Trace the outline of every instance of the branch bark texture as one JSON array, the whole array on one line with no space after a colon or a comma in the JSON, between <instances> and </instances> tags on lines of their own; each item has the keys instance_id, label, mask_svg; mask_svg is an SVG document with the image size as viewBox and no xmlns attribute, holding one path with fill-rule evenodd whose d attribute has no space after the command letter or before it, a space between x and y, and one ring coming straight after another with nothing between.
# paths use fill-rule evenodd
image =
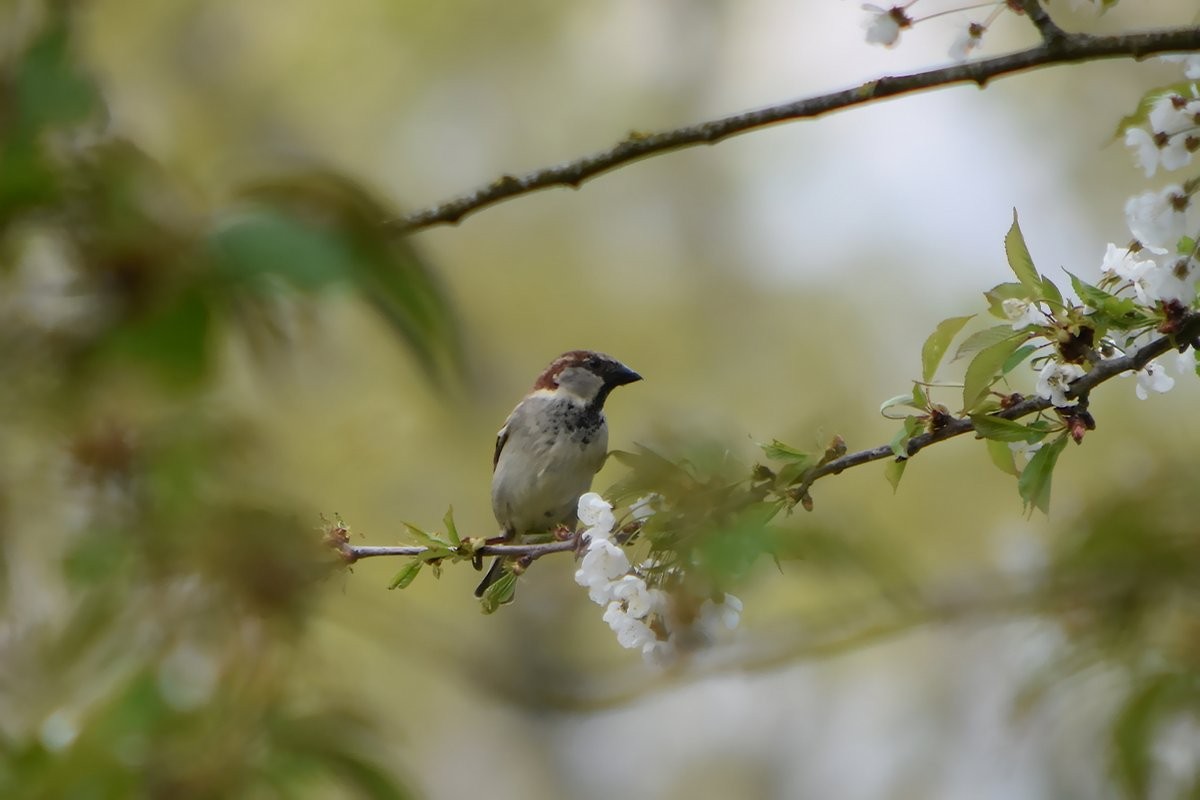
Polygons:
<instances>
[{"instance_id":1,"label":"branch bark texture","mask_svg":"<svg viewBox=\"0 0 1200 800\"><path fill-rule=\"evenodd\" d=\"M647 157L702 144L714 144L728 138L782 122L811 118L888 98L963 83L973 83L982 88L995 78L1047 66L1113 58L1143 59L1156 54L1200 51L1200 26L1107 36L1064 32L1033 2L1040 14L1032 19L1042 36L1040 45L1006 55L905 75L883 77L846 90L780 104L670 130L651 133L634 132L609 149L562 164L538 169L520 176L507 174L470 192L386 223L398 232L408 233L442 224L456 224L466 216L504 200L555 186L578 187L589 179Z\"/></svg>"}]
</instances>

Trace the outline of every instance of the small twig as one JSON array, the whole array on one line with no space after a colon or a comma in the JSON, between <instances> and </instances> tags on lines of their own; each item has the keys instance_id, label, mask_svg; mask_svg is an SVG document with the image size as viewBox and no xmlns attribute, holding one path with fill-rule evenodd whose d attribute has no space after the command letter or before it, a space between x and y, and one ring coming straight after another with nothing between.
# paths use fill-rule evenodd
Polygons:
<instances>
[{"instance_id":1,"label":"small twig","mask_svg":"<svg viewBox=\"0 0 1200 800\"><path fill-rule=\"evenodd\" d=\"M886 76L850 89L737 114L710 121L655 133L632 133L610 149L555 166L539 169L521 176L505 175L482 187L439 204L412 212L386 224L404 234L437 225L458 223L463 217L504 200L555 186L577 187L591 178L649 156L703 144L711 144L773 124L814 117L874 101L959 83L973 83L982 88L993 78L1044 66L1112 58L1142 59L1155 54L1200 50L1200 26L1110 36L1064 33L1034 0L1022 0L1023 6L1044 38L1040 45L1008 55L899 76Z\"/></svg>"},{"instance_id":2,"label":"small twig","mask_svg":"<svg viewBox=\"0 0 1200 800\"><path fill-rule=\"evenodd\" d=\"M1042 36L1044 45L1048 47L1058 47L1069 35L1053 21L1048 12L1041 4L1040 0L1020 0L1021 7Z\"/></svg>"},{"instance_id":3,"label":"small twig","mask_svg":"<svg viewBox=\"0 0 1200 800\"><path fill-rule=\"evenodd\" d=\"M474 549L471 553L482 556L500 556L523 557L533 560L552 553L573 551L577 547L574 538L568 540L525 545L509 544L485 545ZM365 558L385 556L419 556L432 549L424 546L360 546L352 545L347 542L341 542L334 545L344 560L349 564ZM461 556L469 558L470 554L464 551Z\"/></svg>"}]
</instances>

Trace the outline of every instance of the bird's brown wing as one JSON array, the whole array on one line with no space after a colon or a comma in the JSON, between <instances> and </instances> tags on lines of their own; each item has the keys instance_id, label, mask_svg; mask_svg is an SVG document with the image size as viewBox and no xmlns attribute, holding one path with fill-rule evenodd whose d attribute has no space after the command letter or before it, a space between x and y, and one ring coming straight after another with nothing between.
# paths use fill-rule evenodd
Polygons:
<instances>
[{"instance_id":1,"label":"bird's brown wing","mask_svg":"<svg viewBox=\"0 0 1200 800\"><path fill-rule=\"evenodd\" d=\"M495 471L502 450L509 437L509 427L507 424L501 428L497 435L493 460L493 471Z\"/></svg>"}]
</instances>

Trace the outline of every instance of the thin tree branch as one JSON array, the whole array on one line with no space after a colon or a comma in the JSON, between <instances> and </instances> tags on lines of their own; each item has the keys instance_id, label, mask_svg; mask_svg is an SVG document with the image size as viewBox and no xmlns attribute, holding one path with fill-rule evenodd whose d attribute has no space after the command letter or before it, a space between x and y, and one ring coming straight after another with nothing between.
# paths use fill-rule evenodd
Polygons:
<instances>
[{"instance_id":1,"label":"thin tree branch","mask_svg":"<svg viewBox=\"0 0 1200 800\"><path fill-rule=\"evenodd\" d=\"M1052 48L1060 45L1069 35L1053 21L1048 12L1041 4L1040 0L1020 0L1020 4L1025 13L1041 35L1045 45Z\"/></svg>"},{"instance_id":2,"label":"thin tree branch","mask_svg":"<svg viewBox=\"0 0 1200 800\"><path fill-rule=\"evenodd\" d=\"M1140 370L1155 358L1180 346L1190 346L1200 335L1200 312L1191 312L1179 318L1174 332L1151 341L1133 353L1099 362L1087 373L1070 384L1069 395L1084 401L1095 387L1125 372ZM350 544L348 530L338 522L326 532L326 542L337 551L348 564L364 558L387 556L421 556L431 548L421 546L356 546ZM873 461L897 458L890 443L840 456L810 470L794 490L800 496L804 496L815 481ZM575 538L562 541L521 545L505 544L485 545L471 549L464 545L457 548L449 548L451 554L460 557L499 555L524 558L530 561L552 553L576 551L578 545ZM970 416L952 419L936 430L913 437L907 442L908 459L930 445L975 431L975 425ZM1015 420L1052 407L1051 401L1040 397L1028 397L991 416L1008 420Z\"/></svg>"},{"instance_id":3,"label":"thin tree branch","mask_svg":"<svg viewBox=\"0 0 1200 800\"><path fill-rule=\"evenodd\" d=\"M1155 339L1133 353L1101 361L1087 373L1070 384L1069 396L1085 399L1095 387L1125 372L1140 370L1152 360L1183 343L1190 343L1200 332L1200 314L1191 313L1181 319L1176 333ZM896 457L890 443L848 454L832 460L810 471L797 490L802 494L817 480L869 462ZM974 431L976 426L968 416L953 419L937 430L916 436L909 440L907 450L909 458L930 445ZM1051 401L1040 397L1029 397L991 416L1013 420L1053 407Z\"/></svg>"},{"instance_id":4,"label":"thin tree branch","mask_svg":"<svg viewBox=\"0 0 1200 800\"><path fill-rule=\"evenodd\" d=\"M1200 26L1109 36L1066 33L1057 27L1035 0L1021 0L1044 38L1040 45L1008 55L906 75L882 77L850 89L741 113L710 121L655 133L633 132L612 148L562 164L540 169L521 176L506 174L486 186L386 223L403 234L442 224L455 224L468 215L506 199L557 186L579 187L586 180L649 156L703 144L714 144L727 138L781 122L810 118L892 97L960 83L973 83L982 88L994 78L1044 66L1114 58L1133 58L1139 60L1155 54L1200 51Z\"/></svg>"},{"instance_id":5,"label":"thin tree branch","mask_svg":"<svg viewBox=\"0 0 1200 800\"><path fill-rule=\"evenodd\" d=\"M463 548L451 548L452 554L462 557L481 556L498 556L523 557L532 561L548 554L575 550L577 545L573 538L569 540L517 545L511 544L484 545L470 550ZM348 564L366 558L388 556L404 556L413 557L422 555L432 549L425 546L360 546L352 545L345 539L336 540L330 536L328 540Z\"/></svg>"}]
</instances>

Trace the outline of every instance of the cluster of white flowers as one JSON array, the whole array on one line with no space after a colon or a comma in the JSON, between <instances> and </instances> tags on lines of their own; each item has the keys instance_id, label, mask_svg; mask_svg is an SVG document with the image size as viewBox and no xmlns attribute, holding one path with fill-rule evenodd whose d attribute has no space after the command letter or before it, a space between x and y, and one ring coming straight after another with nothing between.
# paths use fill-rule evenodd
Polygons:
<instances>
[{"instance_id":1,"label":"cluster of white flowers","mask_svg":"<svg viewBox=\"0 0 1200 800\"><path fill-rule=\"evenodd\" d=\"M1134 126L1126 130L1125 144L1133 149L1137 162L1145 171L1146 177L1152 177L1159 167L1167 171L1179 169L1189 164L1196 150L1200 148L1200 135L1197 131L1197 120L1200 116L1200 94L1193 85L1191 98L1173 93L1165 94L1155 102L1148 115L1149 129Z\"/></svg>"},{"instance_id":2,"label":"cluster of white flowers","mask_svg":"<svg viewBox=\"0 0 1200 800\"><path fill-rule=\"evenodd\" d=\"M671 663L677 657L679 637L685 630L672 612L671 598L662 589L652 588L633 566L623 548L612 540L616 519L611 505L597 493L589 492L580 497L577 516L585 528L582 534L588 539L587 549L575 574L576 582L587 589L591 600L604 608L603 619L613 630L621 647L640 650L647 662L660 665ZM737 598L726 593L720 603L706 599L689 627L710 638L722 628L734 629L739 621L743 603ZM651 495L635 501L630 510L633 517L641 522L653 515L657 496Z\"/></svg>"}]
</instances>

